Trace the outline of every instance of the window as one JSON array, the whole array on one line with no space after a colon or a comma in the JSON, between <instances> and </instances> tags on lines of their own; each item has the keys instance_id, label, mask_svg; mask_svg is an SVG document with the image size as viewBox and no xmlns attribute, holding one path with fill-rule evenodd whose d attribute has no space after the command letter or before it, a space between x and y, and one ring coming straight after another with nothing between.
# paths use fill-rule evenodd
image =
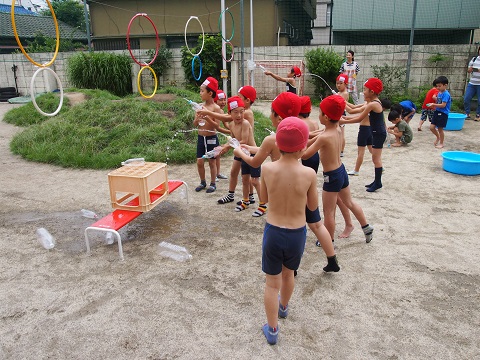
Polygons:
<instances>
[{"instance_id":1,"label":"window","mask_svg":"<svg viewBox=\"0 0 480 360\"><path fill-rule=\"evenodd\" d=\"M326 19L326 26L329 27L331 26L331 18L332 4L327 4Z\"/></svg>"}]
</instances>

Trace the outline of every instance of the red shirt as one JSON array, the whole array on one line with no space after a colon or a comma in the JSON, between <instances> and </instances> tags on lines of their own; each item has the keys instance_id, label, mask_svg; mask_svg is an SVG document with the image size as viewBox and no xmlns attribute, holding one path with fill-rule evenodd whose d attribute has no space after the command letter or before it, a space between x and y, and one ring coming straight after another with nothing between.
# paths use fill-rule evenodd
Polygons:
<instances>
[{"instance_id":1,"label":"red shirt","mask_svg":"<svg viewBox=\"0 0 480 360\"><path fill-rule=\"evenodd\" d=\"M435 108L431 107L430 108L425 105L428 103L436 103L436 101L432 98L435 96L437 96L438 92L439 91L435 88L431 88L427 93L424 101L422 107L422 109L428 109L432 110Z\"/></svg>"}]
</instances>

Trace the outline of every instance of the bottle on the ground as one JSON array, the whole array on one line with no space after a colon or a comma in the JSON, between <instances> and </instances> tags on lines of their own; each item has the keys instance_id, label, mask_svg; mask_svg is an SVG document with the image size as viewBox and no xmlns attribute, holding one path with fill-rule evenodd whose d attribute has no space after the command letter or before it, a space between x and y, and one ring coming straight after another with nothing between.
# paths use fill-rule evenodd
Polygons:
<instances>
[{"instance_id":1,"label":"bottle on the ground","mask_svg":"<svg viewBox=\"0 0 480 360\"><path fill-rule=\"evenodd\" d=\"M54 248L55 244L55 240L51 234L44 228L38 228L36 232L39 243L46 249L50 249Z\"/></svg>"},{"instance_id":2,"label":"bottle on the ground","mask_svg":"<svg viewBox=\"0 0 480 360\"><path fill-rule=\"evenodd\" d=\"M188 260L192 258L192 255L188 253L188 252L185 247L183 247L163 241L158 246L158 251L161 256L167 257L177 261L184 261Z\"/></svg>"},{"instance_id":3,"label":"bottle on the ground","mask_svg":"<svg viewBox=\"0 0 480 360\"><path fill-rule=\"evenodd\" d=\"M98 218L97 214L94 212L89 210L83 209L81 209L81 212L82 216L87 218L94 219Z\"/></svg>"}]
</instances>

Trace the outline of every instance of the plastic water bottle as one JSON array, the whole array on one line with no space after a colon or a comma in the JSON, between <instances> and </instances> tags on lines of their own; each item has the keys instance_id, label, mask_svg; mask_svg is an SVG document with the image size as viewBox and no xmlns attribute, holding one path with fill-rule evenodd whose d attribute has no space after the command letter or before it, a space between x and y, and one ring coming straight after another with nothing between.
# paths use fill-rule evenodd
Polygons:
<instances>
[{"instance_id":1,"label":"plastic water bottle","mask_svg":"<svg viewBox=\"0 0 480 360\"><path fill-rule=\"evenodd\" d=\"M239 143L238 139L227 136L227 141L230 146L235 149L240 147L243 152L247 155L250 156L250 152L246 149L245 148L241 148L240 141Z\"/></svg>"},{"instance_id":2,"label":"plastic water bottle","mask_svg":"<svg viewBox=\"0 0 480 360\"><path fill-rule=\"evenodd\" d=\"M209 158L214 158L220 155L220 154L223 149L221 146L218 146L214 148L214 149L207 152L202 156L202 158L206 158L211 159Z\"/></svg>"},{"instance_id":3,"label":"plastic water bottle","mask_svg":"<svg viewBox=\"0 0 480 360\"><path fill-rule=\"evenodd\" d=\"M113 233L109 232L107 232L105 237L105 241L107 245L112 245L115 241L115 237L114 239Z\"/></svg>"},{"instance_id":4,"label":"plastic water bottle","mask_svg":"<svg viewBox=\"0 0 480 360\"><path fill-rule=\"evenodd\" d=\"M54 248L55 244L55 240L51 234L44 228L38 228L36 232L39 243L46 249L50 249Z\"/></svg>"},{"instance_id":5,"label":"plastic water bottle","mask_svg":"<svg viewBox=\"0 0 480 360\"><path fill-rule=\"evenodd\" d=\"M186 98L184 98L190 105L194 111L202 110L203 108L203 106L193 101ZM202 119L202 120L199 121L199 125L202 126L204 126L206 122L206 121Z\"/></svg>"},{"instance_id":6,"label":"plastic water bottle","mask_svg":"<svg viewBox=\"0 0 480 360\"><path fill-rule=\"evenodd\" d=\"M87 218L94 219L98 218L98 215L94 212L89 210L83 209L81 209L81 215Z\"/></svg>"},{"instance_id":7,"label":"plastic water bottle","mask_svg":"<svg viewBox=\"0 0 480 360\"><path fill-rule=\"evenodd\" d=\"M167 257L172 259L176 261L184 261L189 260L193 257L188 252L185 247L183 247L163 241L158 246L158 251L161 256Z\"/></svg>"}]
</instances>

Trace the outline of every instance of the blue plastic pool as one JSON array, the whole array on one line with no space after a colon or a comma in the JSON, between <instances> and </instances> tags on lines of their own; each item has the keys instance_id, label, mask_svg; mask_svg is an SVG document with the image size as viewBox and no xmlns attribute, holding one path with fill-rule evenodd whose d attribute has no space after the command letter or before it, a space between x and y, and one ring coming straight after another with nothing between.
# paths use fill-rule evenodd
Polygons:
<instances>
[{"instance_id":1,"label":"blue plastic pool","mask_svg":"<svg viewBox=\"0 0 480 360\"><path fill-rule=\"evenodd\" d=\"M443 170L456 174L473 176L476 175L480 175L480 154L475 153L471 152L457 151L447 151L442 153L443 161Z\"/></svg>"},{"instance_id":2,"label":"blue plastic pool","mask_svg":"<svg viewBox=\"0 0 480 360\"><path fill-rule=\"evenodd\" d=\"M462 130L466 118L466 114L456 113L449 113L447 124L444 129L445 130L455 131Z\"/></svg>"}]
</instances>

